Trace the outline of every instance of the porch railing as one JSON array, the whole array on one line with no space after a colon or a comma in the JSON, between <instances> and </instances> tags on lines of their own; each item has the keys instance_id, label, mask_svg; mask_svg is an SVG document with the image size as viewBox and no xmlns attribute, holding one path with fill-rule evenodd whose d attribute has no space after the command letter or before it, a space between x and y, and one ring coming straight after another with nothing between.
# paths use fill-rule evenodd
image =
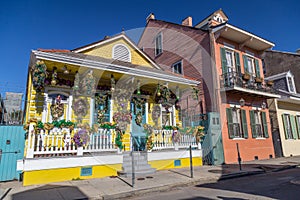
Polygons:
<instances>
[{"instance_id":1,"label":"porch railing","mask_svg":"<svg viewBox=\"0 0 300 200\"><path fill-rule=\"evenodd\" d=\"M100 129L95 133L90 134L88 143L81 148L79 148L74 144L73 139L73 133L67 128L55 128L51 130L46 132L42 130L36 132L32 123L29 128L26 151L26 158L42 157L49 156L60 156L75 155L79 155L79 149L81 153L111 152L117 152L118 150L115 144L115 140L116 134L114 130ZM179 138L176 139L179 141L174 141L173 134L173 130L154 130L152 137L153 141L153 150L173 149L186 148L190 146L194 147L198 147L194 135L186 134L180 134ZM76 129L72 132L76 132Z\"/></svg>"},{"instance_id":2,"label":"porch railing","mask_svg":"<svg viewBox=\"0 0 300 200\"><path fill-rule=\"evenodd\" d=\"M232 88L235 86L262 92L272 93L276 94L278 92L274 89L273 85L269 85L267 81L263 80L262 78L258 78L253 76L244 76L246 75L241 73L235 72L227 72L229 73L222 74L220 77L221 84L221 88Z\"/></svg>"},{"instance_id":3,"label":"porch railing","mask_svg":"<svg viewBox=\"0 0 300 200\"><path fill-rule=\"evenodd\" d=\"M157 150L182 148L186 148L190 146L190 145L193 147L198 147L198 145L194 136L195 135L187 134L180 134L179 140L178 141L174 141L173 134L173 130L154 130L153 137L153 150Z\"/></svg>"},{"instance_id":4,"label":"porch railing","mask_svg":"<svg viewBox=\"0 0 300 200\"><path fill-rule=\"evenodd\" d=\"M66 128L58 129L60 128L55 128L49 132L45 132L41 129L37 134L32 125L30 125L28 136L27 144L26 157L28 158L32 158L36 156L43 155L47 155L62 156L70 154L70 155L74 154L78 154L78 147L74 144L73 139L73 134L71 134L70 130ZM84 153L88 153L110 151L117 151L117 148L115 146L115 130L99 129L97 133L93 133L89 135L89 140L87 144L83 146L82 151Z\"/></svg>"}]
</instances>

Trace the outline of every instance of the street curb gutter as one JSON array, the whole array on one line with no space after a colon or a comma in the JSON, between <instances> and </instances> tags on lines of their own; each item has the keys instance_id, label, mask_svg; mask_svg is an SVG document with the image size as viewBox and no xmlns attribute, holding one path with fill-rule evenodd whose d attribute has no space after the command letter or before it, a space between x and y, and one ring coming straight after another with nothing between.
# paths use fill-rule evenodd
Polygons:
<instances>
[{"instance_id":1,"label":"street curb gutter","mask_svg":"<svg viewBox=\"0 0 300 200\"><path fill-rule=\"evenodd\" d=\"M13 188L7 188L7 190L6 188L3 194L3 195L0 196L0 200L3 200L11 190Z\"/></svg>"}]
</instances>

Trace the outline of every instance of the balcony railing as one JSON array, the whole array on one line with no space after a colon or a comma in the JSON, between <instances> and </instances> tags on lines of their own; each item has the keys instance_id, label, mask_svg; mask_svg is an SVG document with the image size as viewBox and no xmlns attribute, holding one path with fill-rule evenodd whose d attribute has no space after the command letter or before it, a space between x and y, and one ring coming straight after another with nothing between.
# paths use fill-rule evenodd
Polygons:
<instances>
[{"instance_id":1,"label":"balcony railing","mask_svg":"<svg viewBox=\"0 0 300 200\"><path fill-rule=\"evenodd\" d=\"M260 78L246 74L243 74L235 72L228 72L230 73L222 74L220 78L220 82L221 88L232 88L237 87L263 92L272 93L274 94L278 92L273 88L273 86L271 82L264 81L262 78Z\"/></svg>"}]
</instances>

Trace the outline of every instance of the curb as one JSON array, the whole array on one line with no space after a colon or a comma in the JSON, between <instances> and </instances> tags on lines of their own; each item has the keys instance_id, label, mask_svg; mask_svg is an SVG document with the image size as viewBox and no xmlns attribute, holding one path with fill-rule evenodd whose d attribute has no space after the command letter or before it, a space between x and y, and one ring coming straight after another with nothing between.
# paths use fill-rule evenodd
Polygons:
<instances>
[{"instance_id":1,"label":"curb","mask_svg":"<svg viewBox=\"0 0 300 200\"><path fill-rule=\"evenodd\" d=\"M218 181L220 179L216 178L212 178L210 179L200 180L202 179L187 181L189 182L184 182L173 184L161 186L154 187L150 188L138 189L132 189L132 191L130 191L122 193L110 195L104 195L99 199L106 200L110 200L115 199L124 198L141 195L141 194L145 194L153 192L163 192L174 189L174 188L181 187L191 186L194 185L206 183L214 183ZM93 198L91 199L95 200L98 198Z\"/></svg>"},{"instance_id":2,"label":"curb","mask_svg":"<svg viewBox=\"0 0 300 200\"><path fill-rule=\"evenodd\" d=\"M3 200L11 190L13 188L7 188L6 190L5 188L3 194L0 194L1 196L0 195L0 200Z\"/></svg>"}]
</instances>

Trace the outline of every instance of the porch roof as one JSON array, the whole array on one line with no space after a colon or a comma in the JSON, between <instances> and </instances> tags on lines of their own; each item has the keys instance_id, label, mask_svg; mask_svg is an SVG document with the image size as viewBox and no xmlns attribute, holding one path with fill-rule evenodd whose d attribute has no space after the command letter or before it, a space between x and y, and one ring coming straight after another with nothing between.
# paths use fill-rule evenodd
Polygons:
<instances>
[{"instance_id":1,"label":"porch roof","mask_svg":"<svg viewBox=\"0 0 300 200\"><path fill-rule=\"evenodd\" d=\"M173 73L153 68L136 65L128 62L124 62L112 59L108 59L100 57L83 54L79 53L69 52L49 52L34 50L32 52L36 59L39 59L63 63L102 70L106 70L108 71L137 76L164 81L195 86L196 86L201 82L190 78L184 77L180 75L173 74Z\"/></svg>"}]
</instances>

